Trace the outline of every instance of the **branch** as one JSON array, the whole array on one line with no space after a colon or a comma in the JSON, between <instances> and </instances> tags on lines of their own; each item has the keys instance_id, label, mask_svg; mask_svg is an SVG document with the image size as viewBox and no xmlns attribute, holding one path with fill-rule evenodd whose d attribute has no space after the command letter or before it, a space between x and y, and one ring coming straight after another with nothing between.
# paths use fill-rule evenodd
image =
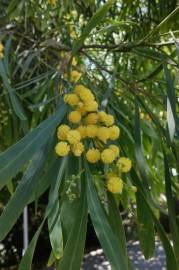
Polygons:
<instances>
[{"instance_id":1,"label":"branch","mask_svg":"<svg viewBox=\"0 0 179 270\"><path fill-rule=\"evenodd\" d=\"M112 44L96 44L82 45L82 46L79 50L79 52L84 52L85 50L92 49L106 50L116 52L129 52L132 50L136 48L143 47L151 47L159 49L160 48L164 46L171 45L175 45L175 41L165 41L167 42L151 43L142 42L140 43L130 43ZM45 46L47 47L51 46L54 47L60 51L72 51L72 48L68 46L62 44L52 39L50 40L48 40L41 44L41 46Z\"/></svg>"}]
</instances>

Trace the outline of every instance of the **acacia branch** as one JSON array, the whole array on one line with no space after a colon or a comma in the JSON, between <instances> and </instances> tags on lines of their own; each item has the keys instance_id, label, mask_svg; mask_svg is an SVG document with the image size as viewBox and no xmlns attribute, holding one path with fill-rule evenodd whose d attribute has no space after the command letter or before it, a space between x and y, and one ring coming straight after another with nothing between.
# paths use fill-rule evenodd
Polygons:
<instances>
[{"instance_id":1,"label":"acacia branch","mask_svg":"<svg viewBox=\"0 0 179 270\"><path fill-rule=\"evenodd\" d=\"M116 52L128 52L136 48L143 47L152 47L158 49L159 49L164 46L175 45L175 41L164 41L166 42L150 43L152 42L129 43L111 44L94 44L82 45L80 49L79 48L79 52L83 52L89 49L95 49L111 51ZM58 42L54 40L48 40L41 45L44 46L44 45L48 47L51 46L61 51L72 51L72 48L68 46L61 44Z\"/></svg>"}]
</instances>

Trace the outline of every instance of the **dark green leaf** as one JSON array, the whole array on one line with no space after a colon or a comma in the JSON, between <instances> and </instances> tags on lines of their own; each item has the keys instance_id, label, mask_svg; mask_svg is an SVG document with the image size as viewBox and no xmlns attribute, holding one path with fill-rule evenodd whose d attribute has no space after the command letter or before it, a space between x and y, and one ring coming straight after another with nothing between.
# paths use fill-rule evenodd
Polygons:
<instances>
[{"instance_id":1,"label":"dark green leaf","mask_svg":"<svg viewBox=\"0 0 179 270\"><path fill-rule=\"evenodd\" d=\"M126 265L127 263L127 255L126 240L124 228L122 223L122 219L120 213L120 212L114 199L112 195L110 194L108 194L108 198L109 198L108 202L109 212L109 221L112 229L115 234L116 235L120 245L121 245L122 252L123 256L126 261Z\"/></svg>"},{"instance_id":2,"label":"dark green leaf","mask_svg":"<svg viewBox=\"0 0 179 270\"><path fill-rule=\"evenodd\" d=\"M143 205L143 200L140 195L140 193L138 193L136 194L137 212L137 221L139 236L141 248L143 252L146 259L147 259L151 258L154 254L155 248L155 233L153 220L151 215L148 209L144 203Z\"/></svg>"},{"instance_id":3,"label":"dark green leaf","mask_svg":"<svg viewBox=\"0 0 179 270\"><path fill-rule=\"evenodd\" d=\"M22 213L23 209L28 202L34 189L36 188L36 183L37 181L45 160L46 158L45 148L37 153L32 160L21 182L14 193L12 197L9 201L2 214L0 217L0 242L5 237L17 220L21 213Z\"/></svg>"},{"instance_id":4,"label":"dark green leaf","mask_svg":"<svg viewBox=\"0 0 179 270\"><path fill-rule=\"evenodd\" d=\"M59 201L57 200L54 205L52 211L49 213L48 220L49 236L54 256L55 254L56 259L60 259L62 257L63 253L63 240L61 222L59 205Z\"/></svg>"},{"instance_id":5,"label":"dark green leaf","mask_svg":"<svg viewBox=\"0 0 179 270\"><path fill-rule=\"evenodd\" d=\"M92 182L92 177L87 164L85 162L85 168L87 185L87 189L86 191L89 211L94 227L95 230L100 242L109 261L113 270L127 270L128 268L128 262L126 265L126 261L124 257L123 250L123 244L119 243L119 242L109 223L108 219L104 210L100 202L95 188L93 183Z\"/></svg>"},{"instance_id":6,"label":"dark green leaf","mask_svg":"<svg viewBox=\"0 0 179 270\"><path fill-rule=\"evenodd\" d=\"M44 144L45 144L51 134L53 134L54 130L59 123L60 123L64 116L66 111L65 106L61 104L60 108L55 114L51 116L39 125L39 126L29 133L17 143L8 149L4 152L0 154L0 189L3 187L10 178L16 175L16 174L27 161L30 160L34 153Z\"/></svg>"},{"instance_id":7,"label":"dark green leaf","mask_svg":"<svg viewBox=\"0 0 179 270\"><path fill-rule=\"evenodd\" d=\"M164 156L165 174L165 185L167 201L168 211L170 224L171 234L172 236L175 253L178 262L179 264L179 233L176 218L175 206L174 202L174 198L172 192L172 181L170 175L169 167L167 157L164 151Z\"/></svg>"},{"instance_id":8,"label":"dark green leaf","mask_svg":"<svg viewBox=\"0 0 179 270\"><path fill-rule=\"evenodd\" d=\"M29 245L22 259L18 268L18 270L31 270L31 266L34 253L37 242L38 239L43 226L46 218L45 216L43 221L36 232Z\"/></svg>"},{"instance_id":9,"label":"dark green leaf","mask_svg":"<svg viewBox=\"0 0 179 270\"><path fill-rule=\"evenodd\" d=\"M11 100L12 106L16 114L19 118L19 119L23 121L23 120L27 120L27 118L25 114L24 110L21 103L16 94L14 90L11 86L8 78L2 61L0 61L0 74L2 78L5 88L8 90L10 99Z\"/></svg>"},{"instance_id":10,"label":"dark green leaf","mask_svg":"<svg viewBox=\"0 0 179 270\"><path fill-rule=\"evenodd\" d=\"M64 254L57 268L57 270L67 270L65 269L72 270L80 270L81 262L83 257L86 234L87 224L87 209L86 196L85 192L81 192L80 202L79 209L75 217L75 221L72 227L65 246L64 253Z\"/></svg>"}]
</instances>

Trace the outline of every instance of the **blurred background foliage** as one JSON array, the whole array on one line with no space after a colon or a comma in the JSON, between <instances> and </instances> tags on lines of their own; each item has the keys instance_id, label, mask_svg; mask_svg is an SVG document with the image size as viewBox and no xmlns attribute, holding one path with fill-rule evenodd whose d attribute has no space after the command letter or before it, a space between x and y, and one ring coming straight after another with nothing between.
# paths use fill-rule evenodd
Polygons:
<instances>
[{"instance_id":1,"label":"blurred background foliage","mask_svg":"<svg viewBox=\"0 0 179 270\"><path fill-rule=\"evenodd\" d=\"M178 182L179 160L179 45L178 37L179 31L179 8L176 0L125 0L111 1L109 9L104 16L100 14L92 23L91 30L86 29L90 20L106 1L99 0L59 0L55 1L39 0L0 0L0 40L4 46L4 56L0 61L0 151L2 152L22 138L49 116L56 111L61 96L72 89L72 71L77 70L82 75L79 81L87 86L92 90L102 107L107 106L109 112L113 113L121 130L121 137L118 143L123 153L131 159L133 164L133 169L130 175L126 180L137 186L138 191L136 195L124 192L121 199L124 216L128 213L134 218L138 218L138 231L142 249L147 259L153 252L152 244L146 247L147 240L152 239L154 230L158 231L160 238L165 237L160 226L165 226L167 220L167 232L174 243L173 248L176 259L179 263L178 242L179 237L178 202L179 186ZM2 189L0 197L0 206L2 211L21 179L25 166L20 173ZM43 211L47 195L43 195L38 207L39 212ZM41 219L42 214L34 213L34 204L29 209L37 219ZM20 250L18 256L14 257L13 263L18 263L20 255ZM165 251L170 253L170 248L165 247ZM140 216L145 212L147 216ZM142 204L145 197L146 203Z\"/></svg>"}]
</instances>

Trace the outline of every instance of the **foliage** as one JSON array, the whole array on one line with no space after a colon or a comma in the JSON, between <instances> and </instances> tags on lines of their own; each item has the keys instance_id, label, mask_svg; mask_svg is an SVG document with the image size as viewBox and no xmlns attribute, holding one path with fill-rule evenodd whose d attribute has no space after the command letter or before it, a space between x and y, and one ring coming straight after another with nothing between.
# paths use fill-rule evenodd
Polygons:
<instances>
[{"instance_id":1,"label":"foliage","mask_svg":"<svg viewBox=\"0 0 179 270\"><path fill-rule=\"evenodd\" d=\"M175 206L179 192L178 178L179 168L179 109L178 105L179 89L178 73L179 69L179 44L177 39L179 23L176 19L179 12L176 0L133 1L129 0L103 1L90 0L86 1L8 0L2 0L0 4L0 39L3 45L0 49L0 74L1 78L0 105L0 186L2 193L9 189L9 200L0 217L0 240L2 240L12 228L26 205L34 201L38 208L38 199L45 191L49 190L49 201L41 224L34 236L20 264L19 269L30 269L36 244L43 225L47 219L52 250L49 262L56 264L56 269L80 269L81 261L83 257L88 211L91 217L96 233L113 269L129 269L124 232L118 207L120 203L127 211L131 211L131 203L135 203L137 208L135 213L138 226L138 232L142 250L147 259L153 256L155 245L155 234L159 236L165 250L167 269L179 269L179 224ZM130 173L124 176L123 180L127 187L121 194L115 195L108 193L102 177L106 168L100 163L96 165L90 165L80 157L70 157L59 158L55 153L54 148L57 142L56 129L65 120L69 109L63 102L64 94L72 91L77 82L91 89L101 109L113 115L121 131L121 135L117 142L122 155L131 158L133 166ZM166 234L159 218L161 212L168 215L170 223L170 235ZM133 186L138 188L134 194Z\"/></svg>"}]
</instances>

